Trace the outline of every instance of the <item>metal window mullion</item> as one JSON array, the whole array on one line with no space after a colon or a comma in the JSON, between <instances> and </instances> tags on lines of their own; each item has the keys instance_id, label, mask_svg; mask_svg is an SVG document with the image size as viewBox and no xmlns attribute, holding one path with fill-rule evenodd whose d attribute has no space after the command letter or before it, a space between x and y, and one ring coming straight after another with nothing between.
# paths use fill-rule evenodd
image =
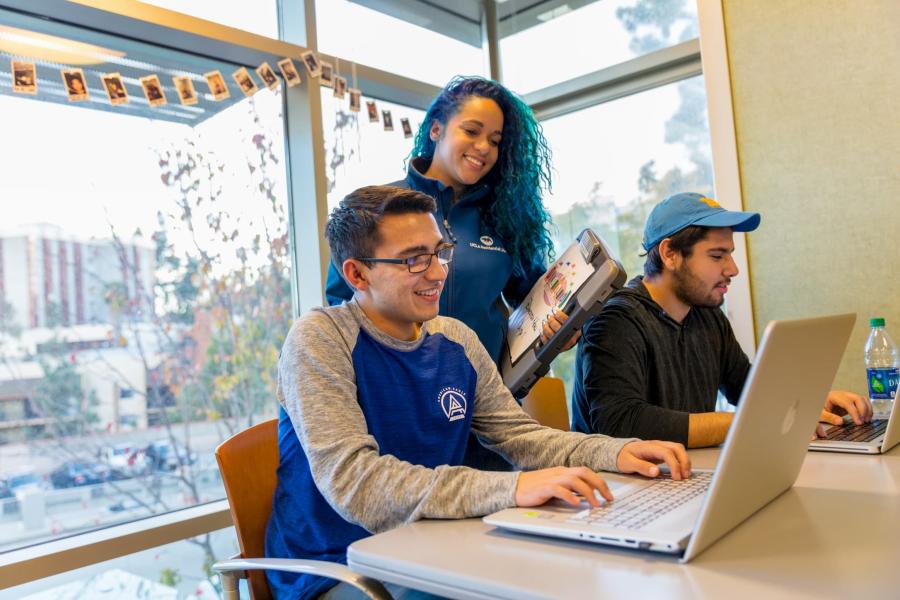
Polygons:
<instances>
[{"instance_id":1,"label":"metal window mullion","mask_svg":"<svg viewBox=\"0 0 900 600\"><path fill-rule=\"evenodd\" d=\"M482 34L482 48L485 58L489 77L498 82L502 82L502 63L500 53L498 31L498 13L496 0L482 0L481 30Z\"/></svg>"},{"instance_id":2,"label":"metal window mullion","mask_svg":"<svg viewBox=\"0 0 900 600\"><path fill-rule=\"evenodd\" d=\"M0 589L4 589L146 550L233 526L227 499L215 502L116 525L7 552L0 555Z\"/></svg>"},{"instance_id":3,"label":"metal window mullion","mask_svg":"<svg viewBox=\"0 0 900 600\"><path fill-rule=\"evenodd\" d=\"M329 254L324 239L324 227L327 216L327 186L324 137L320 86L318 80L305 77L302 86L284 95L285 148L289 212L289 233L292 255L292 309L295 317L307 312L311 307L324 305L324 289ZM315 5L314 0L305 0L301 3L283 1L279 2L279 36L288 41L314 49L317 45Z\"/></svg>"},{"instance_id":4,"label":"metal window mullion","mask_svg":"<svg viewBox=\"0 0 900 600\"><path fill-rule=\"evenodd\" d=\"M524 95L524 99L532 108L539 119L550 119L616 99L701 74L702 70L699 47L699 40L695 39L563 82Z\"/></svg>"}]
</instances>

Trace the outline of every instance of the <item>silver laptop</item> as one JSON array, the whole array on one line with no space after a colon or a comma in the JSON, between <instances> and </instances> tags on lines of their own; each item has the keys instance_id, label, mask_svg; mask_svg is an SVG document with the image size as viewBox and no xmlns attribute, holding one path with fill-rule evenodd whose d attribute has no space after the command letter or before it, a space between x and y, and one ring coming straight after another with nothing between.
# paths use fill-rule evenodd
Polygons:
<instances>
[{"instance_id":1,"label":"silver laptop","mask_svg":"<svg viewBox=\"0 0 900 600\"><path fill-rule=\"evenodd\" d=\"M831 386L855 320L855 313L810 319L774 321L768 325L741 396L738 409L714 472L695 472L691 479L684 481L604 474L616 500L594 510L585 502L578 508L559 502L535 508L511 508L483 517L486 523L509 530L680 555L686 563L794 484L825 398Z\"/></svg>"},{"instance_id":2,"label":"silver laptop","mask_svg":"<svg viewBox=\"0 0 900 600\"><path fill-rule=\"evenodd\" d=\"M849 424L842 426L833 426L827 430L826 437L812 441L809 445L809 450L871 454L885 453L900 442L900 418L898 412L894 407L898 401L893 401L889 415L878 415L869 423L858 425Z\"/></svg>"}]
</instances>

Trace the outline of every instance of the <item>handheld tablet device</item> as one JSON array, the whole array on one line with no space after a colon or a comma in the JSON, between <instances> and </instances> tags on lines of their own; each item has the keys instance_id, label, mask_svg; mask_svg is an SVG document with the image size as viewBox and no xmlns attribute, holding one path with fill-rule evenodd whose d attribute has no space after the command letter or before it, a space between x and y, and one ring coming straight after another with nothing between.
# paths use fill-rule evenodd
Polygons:
<instances>
[{"instance_id":1,"label":"handheld tablet device","mask_svg":"<svg viewBox=\"0 0 900 600\"><path fill-rule=\"evenodd\" d=\"M598 236L589 229L584 229L575 240L536 283L523 301L509 318L507 342L501 357L501 372L504 383L517 398L524 395L537 379L548 372L551 363L571 337L589 317L598 313L608 297L625 283L626 275L620 263L613 258L608 248ZM566 313L569 318L546 344L539 343L544 320L557 309Z\"/></svg>"}]
</instances>

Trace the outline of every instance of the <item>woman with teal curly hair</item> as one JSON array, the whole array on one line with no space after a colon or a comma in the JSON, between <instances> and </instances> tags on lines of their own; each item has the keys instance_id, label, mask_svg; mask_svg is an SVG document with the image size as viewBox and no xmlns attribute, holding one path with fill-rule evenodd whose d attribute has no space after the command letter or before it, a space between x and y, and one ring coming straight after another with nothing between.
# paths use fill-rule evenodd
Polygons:
<instances>
[{"instance_id":1,"label":"woman with teal curly hair","mask_svg":"<svg viewBox=\"0 0 900 600\"><path fill-rule=\"evenodd\" d=\"M458 319L474 330L494 361L499 363L506 336L509 307L517 307L544 272L553 249L548 230L552 221L541 200L541 187L550 188L550 151L540 125L524 101L496 82L479 77L457 77L450 81L429 107L414 141L405 179L391 185L414 189L434 197L437 207L435 217L445 237L457 245L440 298L440 314ZM510 469L508 463L472 439L468 445L464 464L488 470ZM330 305L350 299L353 293L332 263L325 292ZM560 313L543 326L545 337L557 329L565 316Z\"/></svg>"},{"instance_id":2,"label":"woman with teal curly hair","mask_svg":"<svg viewBox=\"0 0 900 600\"><path fill-rule=\"evenodd\" d=\"M491 200L484 208L484 217L497 231L512 259L515 272L522 274L537 260L542 267L554 248L548 230L552 220L541 201L541 187L551 188L550 151L539 124L531 110L520 98L498 83L478 77L458 77L453 79L431 103L416 136L410 159L418 158L428 162L432 171L439 167L433 160L441 135L447 133L447 123L473 98L491 100L502 113L502 132L499 138L498 156L494 165L478 182L491 186Z\"/></svg>"}]
</instances>

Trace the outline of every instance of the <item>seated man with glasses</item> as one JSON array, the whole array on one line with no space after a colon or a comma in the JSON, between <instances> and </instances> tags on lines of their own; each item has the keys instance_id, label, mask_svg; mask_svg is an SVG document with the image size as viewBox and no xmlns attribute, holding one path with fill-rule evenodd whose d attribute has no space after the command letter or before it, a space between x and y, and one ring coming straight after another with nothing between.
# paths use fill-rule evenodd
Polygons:
<instances>
[{"instance_id":1,"label":"seated man with glasses","mask_svg":"<svg viewBox=\"0 0 900 600\"><path fill-rule=\"evenodd\" d=\"M433 216L434 199L417 191L388 186L371 186L352 192L334 209L326 227L332 258L355 293L351 300L339 306L315 309L296 321L287 336L279 361L278 378L280 467L266 539L266 556L346 562L346 546L365 536L423 518L460 518L481 516L506 507L539 505L555 497L575 505L583 499L595 507L612 496L596 470L636 472L652 477L659 474L657 463L667 463L675 480L690 475L690 463L681 444L623 439L558 431L540 426L523 412L504 385L490 356L470 329L455 319L438 316L438 303L454 248L443 239ZM313 598L326 591L334 581L273 571L267 574L276 598ZM487 472L461 466L470 431L523 471ZM340 593L340 587L328 592L328 598Z\"/></svg>"}]
</instances>

